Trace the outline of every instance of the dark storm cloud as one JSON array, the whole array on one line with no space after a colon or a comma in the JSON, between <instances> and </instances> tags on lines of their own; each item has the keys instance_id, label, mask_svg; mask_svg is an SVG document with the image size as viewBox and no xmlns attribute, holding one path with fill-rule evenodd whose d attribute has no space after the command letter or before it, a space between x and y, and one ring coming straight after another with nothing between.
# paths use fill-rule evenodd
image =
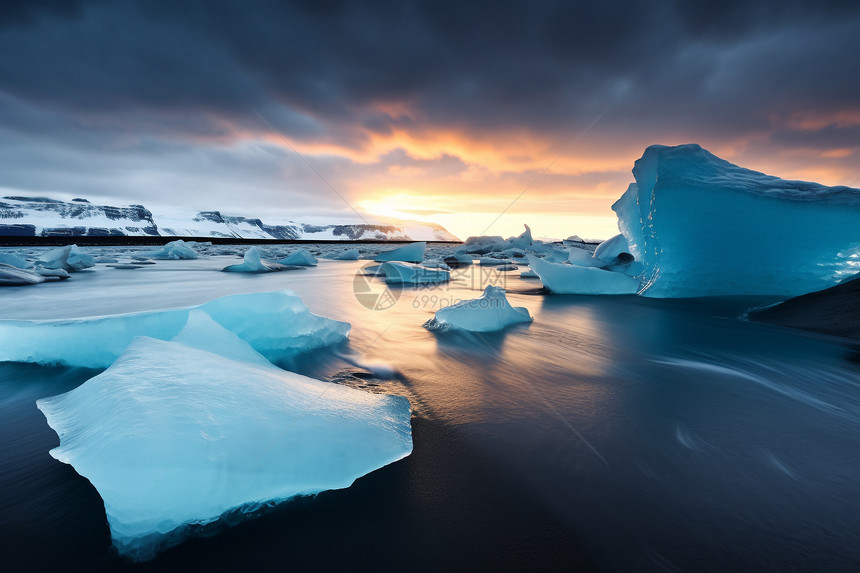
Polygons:
<instances>
[{"instance_id":1,"label":"dark storm cloud","mask_svg":"<svg viewBox=\"0 0 860 573\"><path fill-rule=\"evenodd\" d=\"M165 1L4 1L0 17L0 139L8 151L22 137L34 155L0 174L0 186L24 181L26 169L38 180L39 141L55 150L70 147L81 166L87 152L122 149L126 158L175 153L174 168L201 169L192 150L268 131L258 112L294 141L334 145L341 149L360 150L375 136L445 127L478 137L492 136L496 130L525 130L562 141L606 111L594 134L633 140L732 138L771 129L773 145L796 146L799 139L827 149L854 133L822 130L813 134L788 132L772 122L796 112L858 107L860 84L856 54L860 52L860 5L856 2L757 1L685 2L667 0L611 2L466 2L459 0L357 2L333 0L289 2ZM382 172L409 159L389 156L364 169ZM464 169L463 162L459 160L430 165L441 170ZM331 166L347 171L349 163Z\"/></svg>"}]
</instances>

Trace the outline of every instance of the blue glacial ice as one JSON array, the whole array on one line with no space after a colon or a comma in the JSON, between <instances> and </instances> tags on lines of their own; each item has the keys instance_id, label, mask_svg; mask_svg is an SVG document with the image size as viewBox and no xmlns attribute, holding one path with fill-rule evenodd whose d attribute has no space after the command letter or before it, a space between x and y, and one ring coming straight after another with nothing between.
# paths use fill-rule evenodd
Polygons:
<instances>
[{"instance_id":1,"label":"blue glacial ice","mask_svg":"<svg viewBox=\"0 0 860 573\"><path fill-rule=\"evenodd\" d=\"M426 322L424 326L430 330L441 331L452 329L476 332L487 332L500 330L510 325L532 321L529 311L523 307L514 307L508 302L503 287L487 286L480 298L462 301L436 311L434 318Z\"/></svg>"},{"instance_id":2,"label":"blue glacial ice","mask_svg":"<svg viewBox=\"0 0 860 573\"><path fill-rule=\"evenodd\" d=\"M529 258L531 269L537 274L545 288L554 294L612 295L631 294L637 293L640 284L637 279L621 273L594 267L590 267L571 264L549 262L531 254Z\"/></svg>"},{"instance_id":3,"label":"blue glacial ice","mask_svg":"<svg viewBox=\"0 0 860 573\"><path fill-rule=\"evenodd\" d=\"M196 307L134 313L101 317L47 321L0 320L0 361L29 362L98 368L106 368L120 355L136 336L145 336L165 340L175 337L185 324L192 309L197 308L209 314L218 324L234 333L271 361L280 361L307 350L323 347L346 340L350 329L350 324L314 315L297 295L289 291L232 295L216 299Z\"/></svg>"},{"instance_id":4,"label":"blue glacial ice","mask_svg":"<svg viewBox=\"0 0 860 573\"><path fill-rule=\"evenodd\" d=\"M360 256L360 253L358 249L349 249L337 254L330 257L333 260L358 260Z\"/></svg>"},{"instance_id":5,"label":"blue glacial ice","mask_svg":"<svg viewBox=\"0 0 860 573\"><path fill-rule=\"evenodd\" d=\"M414 263L419 263L424 260L424 255L426 247L426 242L417 242L391 250L383 252L377 255L374 260L377 262L387 262L396 261Z\"/></svg>"},{"instance_id":6,"label":"blue glacial ice","mask_svg":"<svg viewBox=\"0 0 860 573\"><path fill-rule=\"evenodd\" d=\"M412 448L409 402L404 397L375 394L309 378L274 367L245 342L200 311L190 312L188 324L173 342L138 336L108 369L68 393L40 400L36 403L60 438L60 445L49 452L54 458L70 465L93 484L103 500L113 543L120 553L134 560L149 559L161 549L182 541L191 526L211 523L227 512L233 515L252 512L262 506L296 497L350 486L356 478L410 455Z\"/></svg>"},{"instance_id":7,"label":"blue glacial ice","mask_svg":"<svg viewBox=\"0 0 860 573\"><path fill-rule=\"evenodd\" d=\"M12 253L0 253L0 264L4 264L12 266L21 269L30 269L34 266L32 262L26 260L19 256Z\"/></svg>"},{"instance_id":8,"label":"blue glacial ice","mask_svg":"<svg viewBox=\"0 0 860 573\"><path fill-rule=\"evenodd\" d=\"M659 146L648 147L633 169L635 181L612 207L618 216L618 225L628 244L630 253L644 266L640 275L642 295L656 297L687 297L717 295L758 294L793 296L825 288L860 270L860 190L846 187L828 187L815 183L784 180L734 165L713 155L697 145Z\"/></svg>"},{"instance_id":9,"label":"blue glacial ice","mask_svg":"<svg viewBox=\"0 0 860 573\"><path fill-rule=\"evenodd\" d=\"M0 286L24 286L42 283L47 279L36 272L27 270L5 263L0 263Z\"/></svg>"},{"instance_id":10,"label":"blue glacial ice","mask_svg":"<svg viewBox=\"0 0 860 573\"><path fill-rule=\"evenodd\" d=\"M194 259L198 258L198 254L194 249L192 245L182 240L176 240L166 244L160 249L141 253L141 255L152 259L167 260Z\"/></svg>"},{"instance_id":11,"label":"blue glacial ice","mask_svg":"<svg viewBox=\"0 0 860 573\"><path fill-rule=\"evenodd\" d=\"M95 261L91 256L83 252L75 245L69 245L53 249L44 254L38 259L37 264L45 268L52 269L62 269L69 272L78 271L95 266Z\"/></svg>"},{"instance_id":12,"label":"blue glacial ice","mask_svg":"<svg viewBox=\"0 0 860 573\"><path fill-rule=\"evenodd\" d=\"M286 270L290 270L290 268L277 263L265 262L261 260L261 256L257 247L250 247L244 254L242 263L227 266L221 270L227 272L254 273L264 273L281 271Z\"/></svg>"},{"instance_id":13,"label":"blue glacial ice","mask_svg":"<svg viewBox=\"0 0 860 573\"><path fill-rule=\"evenodd\" d=\"M316 257L306 249L301 248L294 251L284 258L278 261L278 264L288 266L315 266L319 263Z\"/></svg>"},{"instance_id":14,"label":"blue glacial ice","mask_svg":"<svg viewBox=\"0 0 860 573\"><path fill-rule=\"evenodd\" d=\"M528 225L524 225L525 230L521 235L504 239L500 236L476 236L470 237L460 246L455 249L455 254L474 254L481 255L493 252L503 252L510 249L517 249L524 250L533 248L535 243L532 237L531 230Z\"/></svg>"}]
</instances>

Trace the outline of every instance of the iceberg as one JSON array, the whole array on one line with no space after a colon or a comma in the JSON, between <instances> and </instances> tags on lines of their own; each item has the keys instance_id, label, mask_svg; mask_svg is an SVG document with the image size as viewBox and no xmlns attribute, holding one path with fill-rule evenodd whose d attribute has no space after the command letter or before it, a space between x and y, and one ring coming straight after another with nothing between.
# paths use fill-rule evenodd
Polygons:
<instances>
[{"instance_id":1,"label":"iceberg","mask_svg":"<svg viewBox=\"0 0 860 573\"><path fill-rule=\"evenodd\" d=\"M630 253L629 246L627 240L623 234L618 234L599 244L593 253L593 258L598 263L594 266L599 266L601 261L605 264L610 264L614 262L621 253Z\"/></svg>"},{"instance_id":2,"label":"iceberg","mask_svg":"<svg viewBox=\"0 0 860 573\"><path fill-rule=\"evenodd\" d=\"M287 267L276 263L262 262L259 251L256 247L250 247L245 253L243 257L243 263L230 265L222 269L223 272L260 273L274 272L294 269L298 267Z\"/></svg>"},{"instance_id":3,"label":"iceberg","mask_svg":"<svg viewBox=\"0 0 860 573\"><path fill-rule=\"evenodd\" d=\"M12 253L0 253L0 264L4 264L12 266L21 269L28 269L33 268L34 264Z\"/></svg>"},{"instance_id":4,"label":"iceberg","mask_svg":"<svg viewBox=\"0 0 860 573\"><path fill-rule=\"evenodd\" d=\"M695 145L665 146L648 147L633 169L635 181L612 207L618 216L618 225L636 261L641 263L642 295L654 297L684 297L751 294L793 296L827 288L856 271L856 256L860 251L860 190L846 187L828 187L815 183L784 180L734 165Z\"/></svg>"},{"instance_id":5,"label":"iceberg","mask_svg":"<svg viewBox=\"0 0 860 573\"><path fill-rule=\"evenodd\" d=\"M385 262L396 261L414 263L420 263L424 258L424 254L426 247L426 242L417 242L411 244L378 254L374 259L375 262Z\"/></svg>"},{"instance_id":6,"label":"iceberg","mask_svg":"<svg viewBox=\"0 0 860 573\"><path fill-rule=\"evenodd\" d=\"M45 282L46 279L38 273L19 268L15 266L3 263L0 263L0 286L25 286Z\"/></svg>"},{"instance_id":7,"label":"iceberg","mask_svg":"<svg viewBox=\"0 0 860 573\"><path fill-rule=\"evenodd\" d=\"M349 249L331 257L334 260L359 260L360 254L359 249Z\"/></svg>"},{"instance_id":8,"label":"iceberg","mask_svg":"<svg viewBox=\"0 0 860 573\"><path fill-rule=\"evenodd\" d=\"M152 259L169 260L192 259L198 258L198 254L190 244L182 240L177 240L165 244L163 248L157 250L141 253L141 255Z\"/></svg>"},{"instance_id":9,"label":"iceberg","mask_svg":"<svg viewBox=\"0 0 860 573\"><path fill-rule=\"evenodd\" d=\"M534 243L529 226L524 224L525 230L521 235L504 239L500 236L476 236L470 237L459 247L455 250L455 254L475 254L482 255L494 252L501 252L511 249L516 249L525 250L531 248Z\"/></svg>"},{"instance_id":10,"label":"iceberg","mask_svg":"<svg viewBox=\"0 0 860 573\"><path fill-rule=\"evenodd\" d=\"M278 261L278 264L288 266L316 266L318 262L317 258L306 249L302 248L292 252L286 257Z\"/></svg>"},{"instance_id":11,"label":"iceberg","mask_svg":"<svg viewBox=\"0 0 860 573\"><path fill-rule=\"evenodd\" d=\"M434 318L425 323L424 327L434 331L442 331L450 329L455 329L476 332L487 332L500 330L510 325L533 321L527 309L523 307L512 307L506 298L504 289L500 287L487 286L480 298L462 301L436 311Z\"/></svg>"},{"instance_id":12,"label":"iceberg","mask_svg":"<svg viewBox=\"0 0 860 573\"><path fill-rule=\"evenodd\" d=\"M44 254L38 259L37 264L48 269L62 269L70 272L81 270L95 266L94 258L84 253L75 245L69 245L53 249Z\"/></svg>"},{"instance_id":13,"label":"iceberg","mask_svg":"<svg viewBox=\"0 0 860 573\"><path fill-rule=\"evenodd\" d=\"M555 294L613 295L636 294L640 284L637 279L624 274L595 267L587 267L569 264L552 263L535 256L529 256L531 268L538 276L546 289Z\"/></svg>"},{"instance_id":14,"label":"iceberg","mask_svg":"<svg viewBox=\"0 0 860 573\"><path fill-rule=\"evenodd\" d=\"M385 262L377 270L376 275L384 275L386 283L393 284L430 284L444 282L450 280L450 272L443 269L429 268L416 264L401 262Z\"/></svg>"},{"instance_id":15,"label":"iceberg","mask_svg":"<svg viewBox=\"0 0 860 573\"><path fill-rule=\"evenodd\" d=\"M223 327L234 333L271 361L287 359L304 351L331 345L348 339L350 324L314 315L297 295L290 291L229 295L194 307L98 317L50 321L0 320L0 361L60 364L93 368L106 368L117 359L136 336L144 336L164 340L176 336L188 320L189 313L194 309L202 310Z\"/></svg>"},{"instance_id":16,"label":"iceberg","mask_svg":"<svg viewBox=\"0 0 860 573\"><path fill-rule=\"evenodd\" d=\"M61 443L49 453L90 481L102 497L113 543L119 553L133 560L151 559L158 551L182 541L192 530L227 515L249 514L266 505L320 492L349 487L357 478L409 455L412 450L410 403L403 397L371 393L328 382L319 381L274 367L242 340L199 311L194 311L175 341L137 337L109 368L70 392L36 401Z\"/></svg>"}]
</instances>

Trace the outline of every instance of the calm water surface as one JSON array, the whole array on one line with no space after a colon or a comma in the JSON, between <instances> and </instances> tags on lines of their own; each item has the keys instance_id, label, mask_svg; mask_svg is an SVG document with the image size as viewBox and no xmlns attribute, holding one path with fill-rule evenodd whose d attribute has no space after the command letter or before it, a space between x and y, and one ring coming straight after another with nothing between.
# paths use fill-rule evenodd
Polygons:
<instances>
[{"instance_id":1,"label":"calm water surface","mask_svg":"<svg viewBox=\"0 0 860 573\"><path fill-rule=\"evenodd\" d=\"M305 355L291 368L322 379L362 372L356 365L384 362L400 372L395 378L368 380L384 391L406 395L414 407L414 455L357 481L352 488L283 504L253 519L203 532L146 564L130 564L113 554L100 497L89 482L47 454L59 441L35 406L35 400L73 389L99 371L0 363L0 570L188 570L384 569L407 570L523 569L691 571L745 569L796 570L856 570L860 565L860 368L853 350L839 341L736 320L741 311L766 299L652 300L629 297L545 296L535 281L476 267L456 272L453 283L432 289L394 289L392 307L375 311L357 302L353 291L367 283L357 273L364 262L324 261L314 269L254 276L215 272L236 258L214 257L194 261L165 261L132 272L105 268L75 274L69 282L0 290L0 318L47 319L99 315L193 305L230 293L294 289L314 312L353 324L349 345ZM535 322L490 335L434 334L420 327L440 305L475 297L488 282L507 286L512 304L529 308ZM381 284L371 283L372 292L384 292Z\"/></svg>"}]
</instances>

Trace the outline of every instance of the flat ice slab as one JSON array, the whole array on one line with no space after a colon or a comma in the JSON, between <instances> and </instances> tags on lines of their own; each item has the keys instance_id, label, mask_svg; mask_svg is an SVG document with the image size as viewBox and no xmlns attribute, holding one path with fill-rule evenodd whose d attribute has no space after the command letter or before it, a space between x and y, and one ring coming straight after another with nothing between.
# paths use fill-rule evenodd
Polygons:
<instances>
[{"instance_id":1,"label":"flat ice slab","mask_svg":"<svg viewBox=\"0 0 860 573\"><path fill-rule=\"evenodd\" d=\"M179 542L188 531L187 525L210 523L229 511L250 512L264 504L349 486L359 477L411 454L412 446L409 402L404 397L373 394L287 372L270 364L248 344L197 310L177 342L137 337L110 368L68 393L36 402L61 441L50 453L55 459L71 465L92 483L102 497L114 545L124 555L137 560L150 558L160 549Z\"/></svg>"},{"instance_id":2,"label":"flat ice slab","mask_svg":"<svg viewBox=\"0 0 860 573\"><path fill-rule=\"evenodd\" d=\"M165 340L172 338L182 329L191 310L195 308L205 311L220 325L235 333L270 360L276 361L303 351L330 345L347 339L350 324L315 315L291 290L226 296L195 307L56 321L0 320L0 361L29 362L98 368L106 368L118 357L136 336L145 336Z\"/></svg>"},{"instance_id":3,"label":"flat ice slab","mask_svg":"<svg viewBox=\"0 0 860 573\"><path fill-rule=\"evenodd\" d=\"M538 276L546 289L555 294L613 295L628 294L636 294L639 288L639 281L627 275L594 267L587 267L570 264L551 263L535 256L529 256L531 268Z\"/></svg>"},{"instance_id":4,"label":"flat ice slab","mask_svg":"<svg viewBox=\"0 0 860 573\"><path fill-rule=\"evenodd\" d=\"M375 262L382 262L397 261L415 263L419 263L423 260L426 247L426 242L417 242L405 246L381 253L374 258Z\"/></svg>"}]
</instances>

